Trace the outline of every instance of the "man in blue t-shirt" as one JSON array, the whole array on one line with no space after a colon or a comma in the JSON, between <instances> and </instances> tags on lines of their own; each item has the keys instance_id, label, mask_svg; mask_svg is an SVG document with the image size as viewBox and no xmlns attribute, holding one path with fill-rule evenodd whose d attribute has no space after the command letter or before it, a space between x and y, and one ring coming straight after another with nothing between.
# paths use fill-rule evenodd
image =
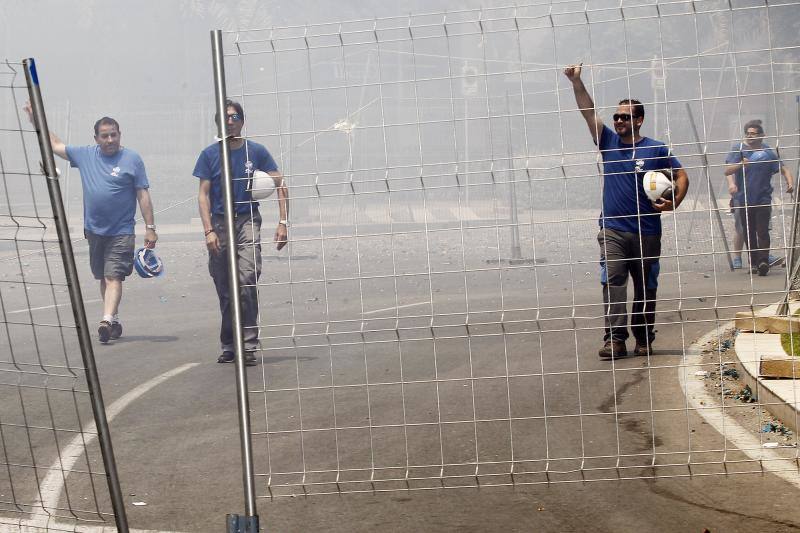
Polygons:
<instances>
[{"instance_id":1,"label":"man in blue t-shirt","mask_svg":"<svg viewBox=\"0 0 800 533\"><path fill-rule=\"evenodd\" d=\"M121 134L118 122L111 117L103 117L94 124L94 135L95 145L85 146L66 145L51 130L50 137L53 152L79 169L83 188L84 222L84 234L88 241L91 271L100 284L100 290L103 301L103 316L98 328L99 339L103 344L122 335L122 325L119 320L118 311L122 295L122 282L132 273L134 260L136 203L138 202L146 227L144 245L149 248L155 247L157 237L148 179L142 159L135 151L121 146ZM24 109L33 124L32 112L29 102Z\"/></svg>"},{"instance_id":2,"label":"man in blue t-shirt","mask_svg":"<svg viewBox=\"0 0 800 533\"><path fill-rule=\"evenodd\" d=\"M661 212L673 210L678 207L687 193L689 184L688 176L678 161L663 143L640 135L645 113L644 107L638 100L626 99L621 101L614 116L614 131L605 126L595 110L595 105L581 78L581 65L571 65L563 71L572 84L577 104L603 157L603 196L598 238L601 251L601 278L604 306L605 327L604 344L598 354L603 360L627 356L626 341L628 337L627 316L627 280L630 275L634 286L634 297L631 315L631 330L636 340L634 355L648 355L655 336L654 325L661 245ZM654 203L646 196L642 183L644 173L656 169L673 176L672 198L660 198Z\"/></svg>"},{"instance_id":3,"label":"man in blue t-shirt","mask_svg":"<svg viewBox=\"0 0 800 533\"><path fill-rule=\"evenodd\" d=\"M761 120L750 120L744 127L745 138L743 142L733 146L725 161L725 171L737 226L741 231L749 250L751 271L766 277L770 268L769 252L770 246L769 226L773 188L771 182L772 176L780 171L786 180L788 193L792 193L794 179L790 172L782 163L777 153L763 142L764 132Z\"/></svg>"},{"instance_id":4,"label":"man in blue t-shirt","mask_svg":"<svg viewBox=\"0 0 800 533\"><path fill-rule=\"evenodd\" d=\"M273 158L264 146L241 137L244 120L244 111L239 103L229 100L226 105L225 126L229 142L235 215L234 223L238 253L242 331L245 351L245 363L251 365L256 363L255 351L259 350L258 327L258 304L256 284L260 275L262 266L260 238L261 217L258 202L252 198L249 188L254 173L259 170L268 173L273 179L278 196L279 220L274 236L277 249L281 250L287 243L288 211L288 190ZM219 301L221 315L220 340L222 354L217 358L218 363L234 363L234 335L226 253L227 241L221 167L221 147L218 141L204 149L199 156L192 175L200 179L198 199L199 211L204 230L206 246L209 256L209 272L214 282Z\"/></svg>"}]
</instances>

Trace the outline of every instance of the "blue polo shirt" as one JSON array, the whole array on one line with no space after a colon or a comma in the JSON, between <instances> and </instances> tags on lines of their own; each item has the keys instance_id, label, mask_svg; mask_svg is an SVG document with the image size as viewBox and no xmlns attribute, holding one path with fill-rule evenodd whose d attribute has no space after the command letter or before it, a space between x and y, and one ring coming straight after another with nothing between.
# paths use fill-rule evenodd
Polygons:
<instances>
[{"instance_id":1,"label":"blue polo shirt","mask_svg":"<svg viewBox=\"0 0 800 533\"><path fill-rule=\"evenodd\" d=\"M737 164L742 162L743 158L749 161L749 166L738 170L735 175L735 180L738 190L732 199L735 206L771 205L773 189L771 182L772 176L780 171L782 164L777 153L764 143L759 149L750 149L743 142L733 146L725 161L726 164Z\"/></svg>"},{"instance_id":2,"label":"blue polo shirt","mask_svg":"<svg viewBox=\"0 0 800 533\"><path fill-rule=\"evenodd\" d=\"M247 186L254 171L259 170L266 172L278 171L278 167L268 150L260 144L247 140L240 148L230 151L234 199L236 213L250 213L251 209L257 209L259 203L252 198ZM205 148L198 158L193 173L195 177L211 181L210 201L212 214L224 215L224 207L221 174L221 159L219 142Z\"/></svg>"},{"instance_id":3,"label":"blue polo shirt","mask_svg":"<svg viewBox=\"0 0 800 533\"><path fill-rule=\"evenodd\" d=\"M625 144L616 132L604 125L598 144L603 158L603 204L599 222L600 227L619 231L649 235L661 235L661 223L660 212L653 207L650 199L646 196L642 182L642 178L647 171L682 168L681 164L671 153L663 142L644 137L634 144Z\"/></svg>"},{"instance_id":4,"label":"blue polo shirt","mask_svg":"<svg viewBox=\"0 0 800 533\"><path fill-rule=\"evenodd\" d=\"M72 167L79 168L83 188L84 226L87 231L98 235L109 236L134 234L135 218L137 199L137 189L148 189L149 185L143 161L137 153L124 147L112 156L104 155L97 144L90 146L66 146L66 153Z\"/></svg>"}]
</instances>

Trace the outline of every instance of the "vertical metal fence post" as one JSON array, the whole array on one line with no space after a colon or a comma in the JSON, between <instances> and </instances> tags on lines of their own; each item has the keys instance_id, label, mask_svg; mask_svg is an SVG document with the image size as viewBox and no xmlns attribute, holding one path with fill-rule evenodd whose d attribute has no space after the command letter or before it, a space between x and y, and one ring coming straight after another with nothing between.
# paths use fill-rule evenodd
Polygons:
<instances>
[{"instance_id":1,"label":"vertical metal fence post","mask_svg":"<svg viewBox=\"0 0 800 533\"><path fill-rule=\"evenodd\" d=\"M226 92L222 37L222 30L213 30L211 34L213 69L216 103L218 136L221 154L221 177L223 189L227 238L227 257L235 350L235 367L243 474L243 483L245 502L244 525L237 515L228 515L228 533L258 533L259 527L256 505L249 411L249 404L246 369L244 361L244 348L242 328L240 289L238 262L238 246L236 236L232 177L229 141L226 130Z\"/></svg>"},{"instance_id":2,"label":"vertical metal fence post","mask_svg":"<svg viewBox=\"0 0 800 533\"><path fill-rule=\"evenodd\" d=\"M30 100L45 172L48 191L53 213L77 334L86 376L89 393L108 485L117 528L120 533L129 532L125 509L103 400L77 272L64 208L43 104L35 62L32 57L23 61Z\"/></svg>"},{"instance_id":3,"label":"vertical metal fence post","mask_svg":"<svg viewBox=\"0 0 800 533\"><path fill-rule=\"evenodd\" d=\"M795 175L795 189L792 195L792 211L790 240L786 255L785 264L788 272L785 293L782 300L777 310L777 314L781 316L789 316L789 301L792 292L800 290L800 251L797 250L798 245L797 241L800 233L800 204L800 184L796 181L800 180L800 95L796 95L795 99L797 108L797 118L798 154L797 169Z\"/></svg>"}]
</instances>

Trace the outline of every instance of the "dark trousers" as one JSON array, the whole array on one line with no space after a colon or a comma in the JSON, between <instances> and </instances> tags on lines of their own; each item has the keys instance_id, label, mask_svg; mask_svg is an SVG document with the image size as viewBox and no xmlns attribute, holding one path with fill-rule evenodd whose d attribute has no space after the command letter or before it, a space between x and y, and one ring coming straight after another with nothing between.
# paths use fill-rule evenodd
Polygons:
<instances>
[{"instance_id":1,"label":"dark trousers","mask_svg":"<svg viewBox=\"0 0 800 533\"><path fill-rule=\"evenodd\" d=\"M652 343L655 337L654 329L658 278L660 267L661 235L643 235L602 228L597 236L601 251L601 278L604 307L605 329L604 340L625 341L629 335L627 325L627 284L629 275L633 281L634 295L631 316L631 330L638 343L644 345Z\"/></svg>"},{"instance_id":2,"label":"dark trousers","mask_svg":"<svg viewBox=\"0 0 800 533\"><path fill-rule=\"evenodd\" d=\"M238 259L240 294L244 347L246 351L254 351L259 348L258 331L258 304L256 284L260 276L262 261L261 257L260 234L261 218L259 214L238 215L235 221L236 240L238 249ZM212 222L215 232L220 240L221 250L218 254L209 254L209 272L214 282L219 301L221 314L220 341L222 351L234 352L234 339L231 302L229 284L227 254L227 234L224 223L224 215L212 215Z\"/></svg>"},{"instance_id":3,"label":"dark trousers","mask_svg":"<svg viewBox=\"0 0 800 533\"><path fill-rule=\"evenodd\" d=\"M757 267L760 263L764 262L768 263L768 259L770 247L769 225L771 216L771 205L760 205L758 206L751 206L743 208L743 213L746 230L745 233L745 241L749 251L751 268Z\"/></svg>"}]
</instances>

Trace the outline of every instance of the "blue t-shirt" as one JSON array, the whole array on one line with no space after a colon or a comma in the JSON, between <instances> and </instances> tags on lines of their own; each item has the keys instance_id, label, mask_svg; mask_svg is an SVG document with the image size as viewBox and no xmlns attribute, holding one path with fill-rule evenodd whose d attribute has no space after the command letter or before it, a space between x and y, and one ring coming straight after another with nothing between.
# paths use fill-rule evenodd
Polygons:
<instances>
[{"instance_id":1,"label":"blue t-shirt","mask_svg":"<svg viewBox=\"0 0 800 533\"><path fill-rule=\"evenodd\" d=\"M624 143L618 135L608 127L604 126L598 143L602 154L604 179L603 196L603 206L599 221L599 226L619 231L651 235L661 235L660 212L655 209L643 189L642 178L647 171L682 168L680 163L662 142L644 137L633 145Z\"/></svg>"},{"instance_id":2,"label":"blue t-shirt","mask_svg":"<svg viewBox=\"0 0 800 533\"><path fill-rule=\"evenodd\" d=\"M258 202L252 198L247 186L254 171L259 170L266 172L278 171L278 167L269 152L263 145L247 140L240 148L231 151L231 169L233 177L233 186L235 209L237 213L250 213L251 207L257 210ZM212 214L220 215L224 214L224 207L221 174L220 147L218 142L204 149L198 158L193 174L197 178L211 180L210 198Z\"/></svg>"},{"instance_id":3,"label":"blue t-shirt","mask_svg":"<svg viewBox=\"0 0 800 533\"><path fill-rule=\"evenodd\" d=\"M726 164L736 164L741 163L743 158L751 163L745 168L739 169L735 175L735 180L738 190L733 196L733 202L735 206L771 204L773 188L771 182L772 176L780 171L782 164L777 153L764 143L760 149L750 149L743 142L733 146L725 161Z\"/></svg>"},{"instance_id":4,"label":"blue t-shirt","mask_svg":"<svg viewBox=\"0 0 800 533\"><path fill-rule=\"evenodd\" d=\"M137 193L137 189L148 189L149 185L143 161L137 153L127 148L122 148L112 156L103 155L98 145L91 146L66 146L66 153L72 167L79 168L83 187L84 226L87 231L98 235L109 236L134 234Z\"/></svg>"}]
</instances>

